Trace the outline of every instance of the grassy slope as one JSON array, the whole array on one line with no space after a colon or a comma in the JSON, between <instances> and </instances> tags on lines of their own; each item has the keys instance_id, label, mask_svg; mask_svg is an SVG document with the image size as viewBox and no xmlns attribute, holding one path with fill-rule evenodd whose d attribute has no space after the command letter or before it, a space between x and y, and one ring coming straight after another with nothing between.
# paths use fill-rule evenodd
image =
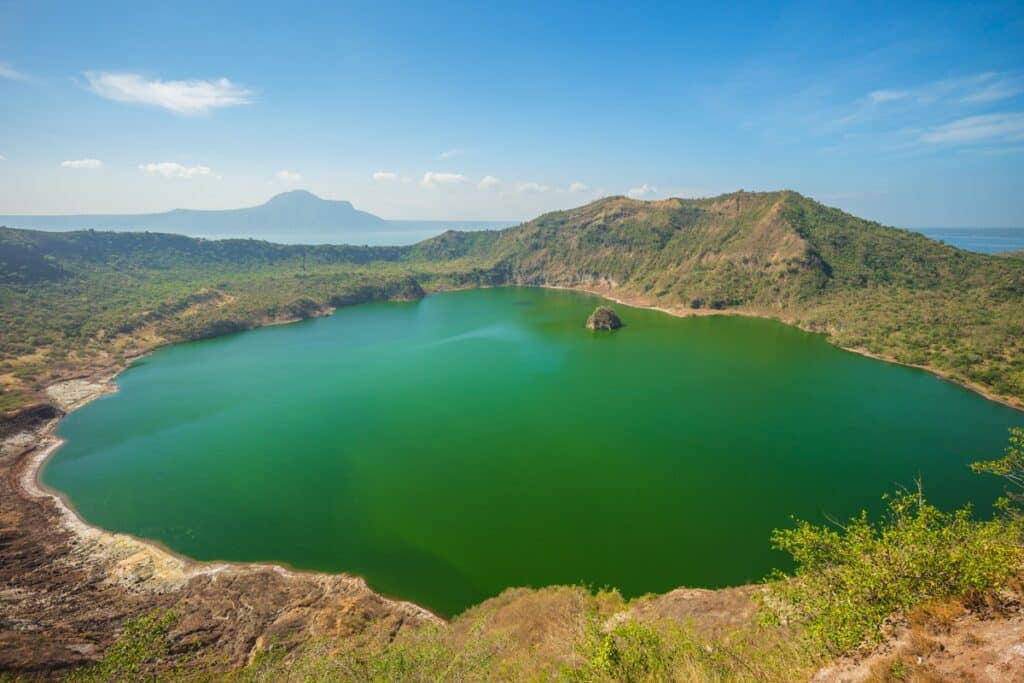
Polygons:
<instances>
[{"instance_id":1,"label":"grassy slope","mask_svg":"<svg viewBox=\"0 0 1024 683\"><path fill-rule=\"evenodd\" d=\"M971 253L938 243L918 234L859 219L791 192L737 193L705 200L637 201L619 197L602 200L576 209L552 213L496 235L450 233L417 247L427 254L435 252L475 259L505 273L512 282L590 287L673 309L726 309L781 318L808 329L828 333L835 344L905 363L920 365L1020 405L1024 405L1024 264L1022 260Z\"/></svg>"}]
</instances>

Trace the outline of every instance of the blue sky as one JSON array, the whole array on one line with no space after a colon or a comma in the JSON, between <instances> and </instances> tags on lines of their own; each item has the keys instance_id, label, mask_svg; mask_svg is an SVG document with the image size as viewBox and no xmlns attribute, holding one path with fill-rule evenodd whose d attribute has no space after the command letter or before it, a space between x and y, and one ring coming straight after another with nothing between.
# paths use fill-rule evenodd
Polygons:
<instances>
[{"instance_id":1,"label":"blue sky","mask_svg":"<svg viewBox=\"0 0 1024 683\"><path fill-rule=\"evenodd\" d=\"M281 3L254 9L255 3L65 3L0 1L0 213L135 212L185 207L224 208L255 204L284 189L302 187L390 218L520 219L616 193L651 198L790 188L863 216L899 226L1024 226L1024 6L1020 3L802 3L779 6L597 3Z\"/></svg>"}]
</instances>

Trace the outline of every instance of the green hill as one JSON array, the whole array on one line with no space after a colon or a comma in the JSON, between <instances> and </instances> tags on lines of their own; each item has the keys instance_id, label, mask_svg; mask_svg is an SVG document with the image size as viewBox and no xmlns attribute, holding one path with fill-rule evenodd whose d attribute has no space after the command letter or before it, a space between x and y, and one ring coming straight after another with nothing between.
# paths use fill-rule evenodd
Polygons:
<instances>
[{"instance_id":1,"label":"green hill","mask_svg":"<svg viewBox=\"0 0 1024 683\"><path fill-rule=\"evenodd\" d=\"M646 202L616 196L575 209L547 214L523 225L496 233L449 233L415 246L412 253L464 259L505 274L510 283L583 287L641 304L653 304L683 312L710 308L779 318L825 334L841 346L928 368L1021 405L1024 392L1024 265L1020 260L973 253L947 246L914 232L887 227L855 217L792 192L753 193L739 192L708 199Z\"/></svg>"},{"instance_id":2,"label":"green hill","mask_svg":"<svg viewBox=\"0 0 1024 683\"><path fill-rule=\"evenodd\" d=\"M316 314L332 306L385 298L405 298L456 287L514 284L578 287L644 305L656 305L680 313L732 312L773 317L825 334L838 345L905 363L920 365L1018 405L1024 405L1024 260L965 252L910 232L859 219L792 192L736 193L705 199L670 199L651 203L614 196L571 210L550 213L504 231L450 232L408 247L296 246L249 240L213 241L154 233L46 232L0 229L0 387L0 407L14 407L32 399L48 381L87 369L117 365L125 357L160 344Z\"/></svg>"}]
</instances>

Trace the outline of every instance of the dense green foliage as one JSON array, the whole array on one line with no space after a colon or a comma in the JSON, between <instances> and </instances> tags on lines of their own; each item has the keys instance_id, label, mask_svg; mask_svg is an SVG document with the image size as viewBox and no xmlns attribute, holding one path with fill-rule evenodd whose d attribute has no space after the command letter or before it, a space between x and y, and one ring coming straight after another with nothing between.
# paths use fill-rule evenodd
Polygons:
<instances>
[{"instance_id":1,"label":"dense green foliage","mask_svg":"<svg viewBox=\"0 0 1024 683\"><path fill-rule=\"evenodd\" d=\"M835 527L799 522L794 528L775 531L772 540L775 547L791 554L797 566L794 578L778 575L767 603L774 608L774 617L800 624L815 647L834 655L880 638L882 621L899 610L906 610L930 600L979 595L1002 588L1021 568L1020 525L1003 516L986 522L973 519L969 508L946 513L927 503L921 493L901 493L890 498L887 518L874 524L863 514Z\"/></svg>"},{"instance_id":2,"label":"dense green foliage","mask_svg":"<svg viewBox=\"0 0 1024 683\"><path fill-rule=\"evenodd\" d=\"M976 472L993 474L1003 478L1013 487L1008 492L1008 499L1000 505L1012 513L1019 513L1024 503L1024 429L1014 427L1010 432L1010 442L1003 457L999 459L974 463L971 468Z\"/></svg>"}]
</instances>

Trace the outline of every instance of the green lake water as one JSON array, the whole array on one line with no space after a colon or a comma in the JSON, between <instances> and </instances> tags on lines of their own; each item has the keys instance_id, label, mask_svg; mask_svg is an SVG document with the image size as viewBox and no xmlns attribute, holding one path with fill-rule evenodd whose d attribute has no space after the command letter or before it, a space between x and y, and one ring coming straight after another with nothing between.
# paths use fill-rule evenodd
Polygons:
<instances>
[{"instance_id":1,"label":"green lake water","mask_svg":"<svg viewBox=\"0 0 1024 683\"><path fill-rule=\"evenodd\" d=\"M116 380L121 390L67 416L58 430L68 441L44 468L44 483L66 494L85 519L102 527L160 541L176 551L202 560L277 561L299 568L362 574L375 589L451 615L508 587L574 583L618 587L627 597L684 586L718 587L760 579L787 559L770 548L769 533L795 515L815 521L881 508L880 495L921 476L930 499L945 507L973 500L984 514L1001 487L996 480L971 474L968 462L1002 454L1009 426L1024 425L1023 415L924 373L843 352L815 336L775 322L724 316L680 319L656 312L616 306L627 327L613 333L590 333L582 325L600 299L574 292L521 288L451 292L412 303L382 303L343 308L331 317L170 347L135 364Z\"/></svg>"}]
</instances>

